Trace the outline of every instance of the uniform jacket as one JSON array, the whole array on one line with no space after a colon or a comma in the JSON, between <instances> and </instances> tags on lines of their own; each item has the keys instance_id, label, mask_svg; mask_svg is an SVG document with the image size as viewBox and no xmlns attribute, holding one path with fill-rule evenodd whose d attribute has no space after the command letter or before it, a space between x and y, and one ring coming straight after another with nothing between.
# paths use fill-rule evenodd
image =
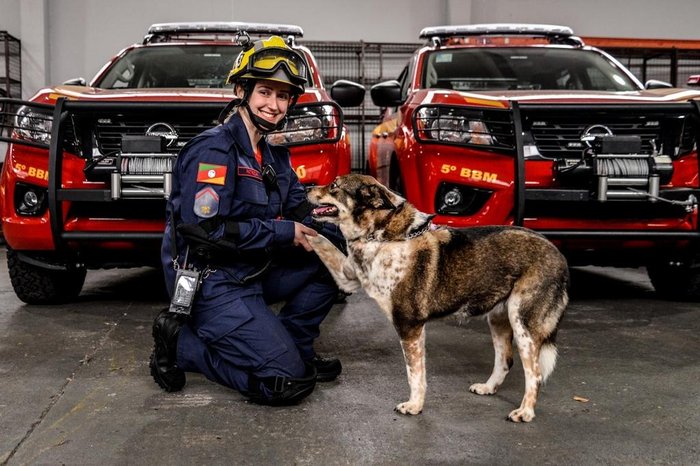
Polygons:
<instances>
[{"instance_id":1,"label":"uniform jacket","mask_svg":"<svg viewBox=\"0 0 700 466\"><path fill-rule=\"evenodd\" d=\"M270 164L277 175L278 189L268 189L263 181L261 169L256 160L245 125L237 112L229 121L206 131L192 139L181 151L175 163L172 189L168 204L168 216L161 253L167 284L171 293L174 280L171 247L173 234L170 216L174 216L175 224L202 224L210 220L235 220L238 225L237 248L246 252L246 259L228 261L224 267L216 266L217 272L211 275L203 282L201 292L208 297L216 296L225 287L240 286L242 295L255 291L244 285L245 279L259 273L268 265L271 253L293 245L294 233L294 222L283 218L306 200L306 194L291 165L289 152L286 148L267 144L264 139L259 144L263 165ZM182 265L186 243L177 235L179 261ZM221 238L225 233L223 224L209 233L210 238ZM206 264L195 264L202 267Z\"/></svg>"}]
</instances>

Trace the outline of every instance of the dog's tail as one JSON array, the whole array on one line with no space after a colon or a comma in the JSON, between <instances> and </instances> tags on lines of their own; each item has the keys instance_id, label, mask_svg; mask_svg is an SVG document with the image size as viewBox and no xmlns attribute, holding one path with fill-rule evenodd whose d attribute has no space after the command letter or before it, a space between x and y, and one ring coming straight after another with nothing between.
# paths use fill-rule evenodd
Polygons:
<instances>
[{"instance_id":1,"label":"dog's tail","mask_svg":"<svg viewBox=\"0 0 700 466\"><path fill-rule=\"evenodd\" d=\"M543 384L555 368L558 352L553 339L547 339L542 345L540 349L539 360L539 365Z\"/></svg>"}]
</instances>

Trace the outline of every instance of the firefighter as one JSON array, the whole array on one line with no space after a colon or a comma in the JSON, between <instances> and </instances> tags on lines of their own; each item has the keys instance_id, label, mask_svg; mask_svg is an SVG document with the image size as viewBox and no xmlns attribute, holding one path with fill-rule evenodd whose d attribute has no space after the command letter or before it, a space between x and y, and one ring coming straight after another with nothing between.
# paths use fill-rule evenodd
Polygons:
<instances>
[{"instance_id":1,"label":"firefighter","mask_svg":"<svg viewBox=\"0 0 700 466\"><path fill-rule=\"evenodd\" d=\"M150 362L151 374L160 387L169 392L181 390L185 384L185 372L200 372L211 380L237 390L260 404L282 405L295 403L312 393L316 383L333 380L342 372L340 360L319 358L312 346L339 290L304 236L314 235L322 228L313 224L305 191L291 166L288 149L267 143L265 135L283 126L286 113L304 91L307 73L305 59L277 36L267 39L250 42L238 56L226 82L234 86L235 99L228 105L221 124L193 138L180 152L173 170L173 183L161 255L172 306L157 316L152 327L155 346ZM341 242L342 238L337 230L323 230L323 234ZM277 315L267 305L278 301L286 302Z\"/></svg>"}]
</instances>

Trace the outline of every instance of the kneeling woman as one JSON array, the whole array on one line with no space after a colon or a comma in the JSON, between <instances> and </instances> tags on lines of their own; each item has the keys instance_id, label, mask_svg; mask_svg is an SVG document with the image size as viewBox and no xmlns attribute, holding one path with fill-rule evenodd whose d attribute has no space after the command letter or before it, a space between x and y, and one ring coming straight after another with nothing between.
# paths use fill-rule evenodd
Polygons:
<instances>
[{"instance_id":1,"label":"kneeling woman","mask_svg":"<svg viewBox=\"0 0 700 466\"><path fill-rule=\"evenodd\" d=\"M315 235L309 215L311 209L304 190L291 165L287 148L268 144L264 135L283 126L287 111L304 91L307 73L305 60L279 37L274 36L251 44L240 53L228 78L237 98L228 106L233 109L220 125L193 138L181 151L174 166L172 191L168 204L168 218L162 248L162 260L171 297L178 270L191 269L200 274L201 285L193 300L189 318L183 317L188 311L175 297L170 311L164 311L156 318L153 328L155 347L150 363L151 373L158 385L167 391L180 391L185 384L185 372L199 372L214 381L242 392L254 401L265 404L288 404L297 402L312 392L316 382L333 380L341 373L341 363L336 359L322 359L314 352L313 343L337 295L336 285L309 245L305 235ZM276 316L267 305L279 301L287 303ZM337 231L324 231L324 235L342 239Z\"/></svg>"}]
</instances>

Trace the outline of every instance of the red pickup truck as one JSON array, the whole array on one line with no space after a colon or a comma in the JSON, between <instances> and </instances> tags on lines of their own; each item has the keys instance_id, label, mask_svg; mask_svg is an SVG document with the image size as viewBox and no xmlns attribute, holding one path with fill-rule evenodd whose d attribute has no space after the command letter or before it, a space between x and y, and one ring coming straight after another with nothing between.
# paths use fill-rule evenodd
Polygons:
<instances>
[{"instance_id":1,"label":"red pickup truck","mask_svg":"<svg viewBox=\"0 0 700 466\"><path fill-rule=\"evenodd\" d=\"M398 79L377 84L370 90L374 104L385 109L383 122L373 130L368 163L370 174L400 193L421 210L436 214L435 223L460 227L491 224L521 225L537 231L551 239L566 255L571 265L590 264L609 266L646 267L656 292L671 299L700 299L700 234L698 220L698 200L700 196L700 171L697 142L700 135L700 91L674 88L654 80L644 85L612 56L584 44L569 27L531 24L484 24L425 28L419 36L427 42L415 52Z\"/></svg>"},{"instance_id":2,"label":"red pickup truck","mask_svg":"<svg viewBox=\"0 0 700 466\"><path fill-rule=\"evenodd\" d=\"M241 48L236 38L258 36L281 35L308 60L308 87L290 113L287 125L271 138L290 147L293 166L303 184L327 184L336 176L350 172L350 145L341 107L361 104L365 91L361 85L348 81L338 81L329 89L325 88L312 53L294 41L304 33L299 26L253 23L172 23L152 25L142 43L124 49L105 65L89 83L79 78L63 85L40 90L29 102L0 99L5 116L0 139L10 143L0 181L0 211L12 286L20 300L38 305L69 301L79 295L88 269L150 265L159 266L159 246L164 225L165 201L170 192L171 168L180 148L195 135L217 123L217 116L233 96L232 88L224 88L226 77Z\"/></svg>"}]
</instances>

